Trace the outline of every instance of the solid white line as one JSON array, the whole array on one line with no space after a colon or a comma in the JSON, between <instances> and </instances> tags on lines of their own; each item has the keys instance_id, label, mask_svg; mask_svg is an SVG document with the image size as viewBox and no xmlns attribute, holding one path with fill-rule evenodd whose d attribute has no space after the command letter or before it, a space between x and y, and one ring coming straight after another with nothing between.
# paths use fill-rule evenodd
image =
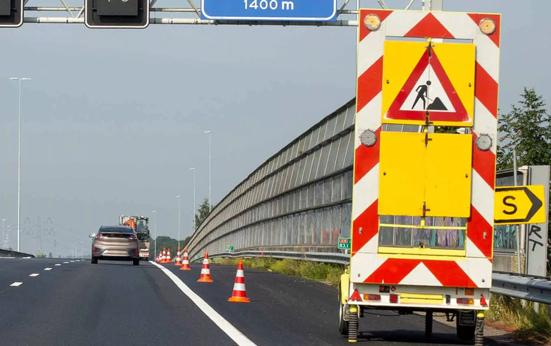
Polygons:
<instances>
[{"instance_id":1,"label":"solid white line","mask_svg":"<svg viewBox=\"0 0 551 346\"><path fill-rule=\"evenodd\" d=\"M32 277L36 277L40 275L41 274L35 273L33 273L28 276Z\"/></svg>"},{"instance_id":2,"label":"solid white line","mask_svg":"<svg viewBox=\"0 0 551 346\"><path fill-rule=\"evenodd\" d=\"M165 273L187 297L208 317L225 333L235 342L239 345L256 345L241 332L225 319L215 310L193 291L173 273L168 269L152 261L148 261L157 267Z\"/></svg>"},{"instance_id":3,"label":"solid white line","mask_svg":"<svg viewBox=\"0 0 551 346\"><path fill-rule=\"evenodd\" d=\"M13 287L17 287L23 284L23 282L14 282L9 286Z\"/></svg>"},{"instance_id":4,"label":"solid white line","mask_svg":"<svg viewBox=\"0 0 551 346\"><path fill-rule=\"evenodd\" d=\"M46 271L49 271L53 269L49 267L47 267L43 269Z\"/></svg>"}]
</instances>

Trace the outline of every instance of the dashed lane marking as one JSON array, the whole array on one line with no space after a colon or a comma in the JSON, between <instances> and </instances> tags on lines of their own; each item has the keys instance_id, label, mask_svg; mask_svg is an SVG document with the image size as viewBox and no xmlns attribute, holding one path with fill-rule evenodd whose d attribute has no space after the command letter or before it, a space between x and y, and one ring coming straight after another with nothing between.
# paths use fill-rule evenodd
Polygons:
<instances>
[{"instance_id":1,"label":"dashed lane marking","mask_svg":"<svg viewBox=\"0 0 551 346\"><path fill-rule=\"evenodd\" d=\"M249 345L251 346L256 345L240 331L224 318L193 291L182 281L176 275L166 268L152 261L148 261L157 267L165 273L187 297L209 318L225 333L235 342L239 345Z\"/></svg>"},{"instance_id":2,"label":"dashed lane marking","mask_svg":"<svg viewBox=\"0 0 551 346\"><path fill-rule=\"evenodd\" d=\"M62 263L67 264L70 262L66 261Z\"/></svg>"},{"instance_id":3,"label":"dashed lane marking","mask_svg":"<svg viewBox=\"0 0 551 346\"><path fill-rule=\"evenodd\" d=\"M47 267L43 269L46 271L49 271L53 269L51 267Z\"/></svg>"},{"instance_id":4,"label":"dashed lane marking","mask_svg":"<svg viewBox=\"0 0 551 346\"><path fill-rule=\"evenodd\" d=\"M56 266L60 266L62 265L58 263L56 264L54 265Z\"/></svg>"},{"instance_id":5,"label":"dashed lane marking","mask_svg":"<svg viewBox=\"0 0 551 346\"><path fill-rule=\"evenodd\" d=\"M17 287L23 284L23 282L14 282L9 286L13 287Z\"/></svg>"},{"instance_id":6,"label":"dashed lane marking","mask_svg":"<svg viewBox=\"0 0 551 346\"><path fill-rule=\"evenodd\" d=\"M28 276L32 277L36 277L40 275L41 274L35 273L33 273Z\"/></svg>"}]
</instances>

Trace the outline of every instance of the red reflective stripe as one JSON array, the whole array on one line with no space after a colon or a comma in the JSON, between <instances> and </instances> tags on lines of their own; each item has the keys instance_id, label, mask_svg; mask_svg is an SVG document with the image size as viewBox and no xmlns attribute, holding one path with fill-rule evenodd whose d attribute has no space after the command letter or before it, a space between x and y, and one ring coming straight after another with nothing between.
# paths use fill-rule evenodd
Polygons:
<instances>
[{"instance_id":1,"label":"red reflective stripe","mask_svg":"<svg viewBox=\"0 0 551 346\"><path fill-rule=\"evenodd\" d=\"M493 190L495 186L495 163L496 157L494 153L490 150L483 151L478 148L476 144L478 137L476 134L473 134L473 162L472 167L484 180Z\"/></svg>"},{"instance_id":2,"label":"red reflective stripe","mask_svg":"<svg viewBox=\"0 0 551 346\"><path fill-rule=\"evenodd\" d=\"M496 28L493 34L488 35L488 36L494 43L498 48L500 45L500 15L494 14L487 14L469 13L470 18L478 25L479 25L481 20L487 18L491 19L495 22Z\"/></svg>"},{"instance_id":3,"label":"red reflective stripe","mask_svg":"<svg viewBox=\"0 0 551 346\"><path fill-rule=\"evenodd\" d=\"M498 104L498 84L486 71L477 61L475 72L475 96L491 113L493 115L497 118Z\"/></svg>"},{"instance_id":4,"label":"red reflective stripe","mask_svg":"<svg viewBox=\"0 0 551 346\"><path fill-rule=\"evenodd\" d=\"M362 41L366 36L370 34L371 31L365 26L364 21L365 17L370 14L374 14L378 16L381 21L381 24L386 18L386 17L392 13L392 10L375 10L370 9L368 10L362 10L360 11L359 34L359 41Z\"/></svg>"},{"instance_id":5,"label":"red reflective stripe","mask_svg":"<svg viewBox=\"0 0 551 346\"><path fill-rule=\"evenodd\" d=\"M477 209L471 206L471 216L467 225L467 236L487 258L492 259L492 255L493 247L492 249L493 236L492 227L477 210Z\"/></svg>"},{"instance_id":6,"label":"red reflective stripe","mask_svg":"<svg viewBox=\"0 0 551 346\"><path fill-rule=\"evenodd\" d=\"M371 204L364 212L353 221L353 225L352 248L352 256L358 251L370 240L377 234L378 230L378 200ZM362 230L360 234L360 226Z\"/></svg>"},{"instance_id":7,"label":"red reflective stripe","mask_svg":"<svg viewBox=\"0 0 551 346\"><path fill-rule=\"evenodd\" d=\"M383 58L381 57L364 72L359 76L357 83L357 113L368 103L381 91L382 85L382 74Z\"/></svg>"},{"instance_id":8,"label":"red reflective stripe","mask_svg":"<svg viewBox=\"0 0 551 346\"><path fill-rule=\"evenodd\" d=\"M416 259L391 259L393 258L387 260L364 281L366 283L376 283L393 284L397 284L409 274L421 261Z\"/></svg>"},{"instance_id":9,"label":"red reflective stripe","mask_svg":"<svg viewBox=\"0 0 551 346\"><path fill-rule=\"evenodd\" d=\"M355 150L354 179L354 183L356 183L370 171L375 165L379 163L380 128L375 131L377 139L374 145L369 147L362 144Z\"/></svg>"},{"instance_id":10,"label":"red reflective stripe","mask_svg":"<svg viewBox=\"0 0 551 346\"><path fill-rule=\"evenodd\" d=\"M443 286L448 287L471 287L473 288L478 287L476 285L469 277L459 266L456 262L452 261L424 260L422 261L425 265L437 279L441 282Z\"/></svg>"},{"instance_id":11,"label":"red reflective stripe","mask_svg":"<svg viewBox=\"0 0 551 346\"><path fill-rule=\"evenodd\" d=\"M438 20L432 13L428 13L425 17L412 28L409 32L404 35L404 37L412 37L435 38L455 38Z\"/></svg>"}]
</instances>

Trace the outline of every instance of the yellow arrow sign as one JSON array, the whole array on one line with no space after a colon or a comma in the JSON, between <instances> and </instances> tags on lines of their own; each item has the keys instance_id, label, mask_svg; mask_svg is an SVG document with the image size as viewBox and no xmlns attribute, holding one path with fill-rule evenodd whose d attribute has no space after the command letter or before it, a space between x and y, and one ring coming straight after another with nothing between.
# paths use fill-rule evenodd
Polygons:
<instances>
[{"instance_id":1,"label":"yellow arrow sign","mask_svg":"<svg viewBox=\"0 0 551 346\"><path fill-rule=\"evenodd\" d=\"M500 186L495 188L495 198L494 219L495 225L504 224L521 224L546 223L545 207L543 207L544 195L544 185L528 185L526 186Z\"/></svg>"}]
</instances>

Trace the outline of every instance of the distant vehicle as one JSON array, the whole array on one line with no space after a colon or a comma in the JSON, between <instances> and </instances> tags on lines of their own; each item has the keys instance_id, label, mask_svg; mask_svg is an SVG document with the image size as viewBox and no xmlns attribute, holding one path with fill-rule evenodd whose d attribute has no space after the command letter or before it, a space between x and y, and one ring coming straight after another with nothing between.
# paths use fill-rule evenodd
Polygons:
<instances>
[{"instance_id":1,"label":"distant vehicle","mask_svg":"<svg viewBox=\"0 0 551 346\"><path fill-rule=\"evenodd\" d=\"M97 264L99 259L104 260L131 260L134 265L139 265L139 244L137 234L131 227L118 225L116 226L101 226L97 234L93 234L89 235L93 238L92 249L91 264Z\"/></svg>"},{"instance_id":2,"label":"distant vehicle","mask_svg":"<svg viewBox=\"0 0 551 346\"><path fill-rule=\"evenodd\" d=\"M139 241L139 245L140 259L144 260L148 260L150 255L150 241L149 218L142 216L129 216L121 215L119 219L119 224L128 226L132 228L136 233Z\"/></svg>"}]
</instances>

